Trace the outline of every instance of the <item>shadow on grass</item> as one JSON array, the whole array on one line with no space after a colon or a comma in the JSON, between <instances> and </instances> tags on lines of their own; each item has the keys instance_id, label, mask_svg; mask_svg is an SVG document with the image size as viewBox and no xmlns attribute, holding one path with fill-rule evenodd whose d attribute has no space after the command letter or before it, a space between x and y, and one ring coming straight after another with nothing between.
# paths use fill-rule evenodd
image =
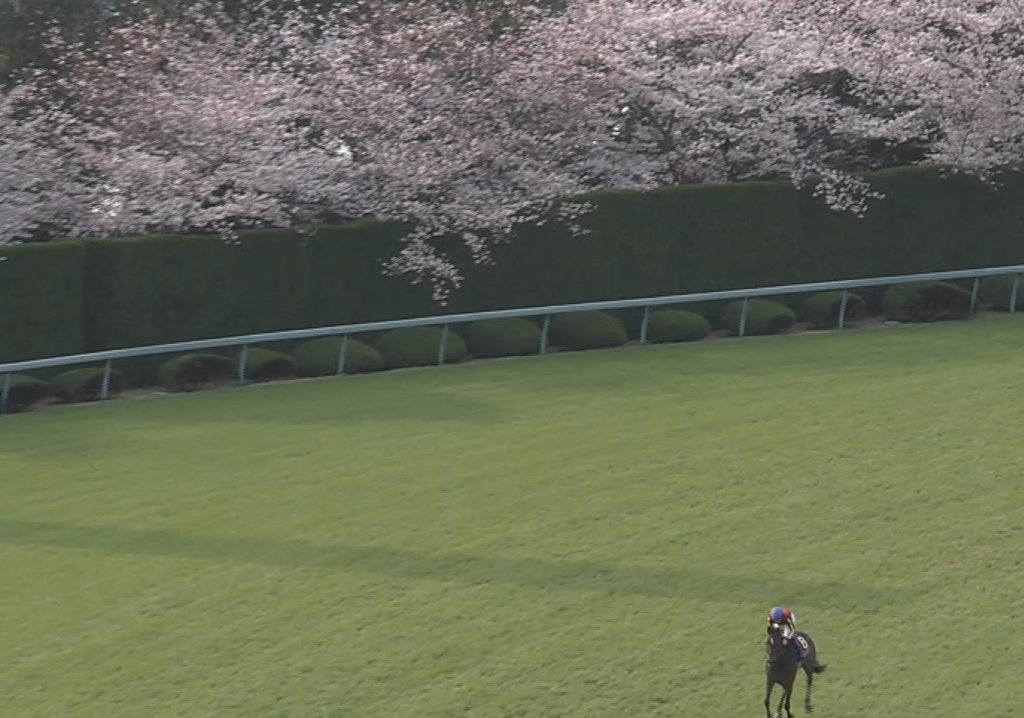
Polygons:
<instances>
[{"instance_id":1,"label":"shadow on grass","mask_svg":"<svg viewBox=\"0 0 1024 718\"><path fill-rule=\"evenodd\" d=\"M401 386L366 381L367 377L309 379L252 385L244 387L228 386L200 391L179 393L159 390L101 402L42 410L22 415L2 416L0 420L16 422L25 416L30 438L27 442L12 441L2 451L51 451L54 445L51 439L35 441L31 437L31 424L51 418L58 421L76 422L73 435L80 440L100 440L127 427L136 436L168 427L216 425L232 431L243 425L254 428L273 428L282 424L342 428L373 424L390 424L410 421L481 425L499 424L509 418L501 405L446 389L442 382L437 386L424 386L411 382ZM343 382L358 382L347 387Z\"/></svg>"},{"instance_id":2,"label":"shadow on grass","mask_svg":"<svg viewBox=\"0 0 1024 718\"><path fill-rule=\"evenodd\" d=\"M612 561L481 556L457 552L433 552L376 545L322 544L251 537L222 537L187 534L171 530L143 530L0 518L0 543L14 545L230 563L359 572L406 580L425 580L472 585L500 584L517 587L596 592L604 594L696 599L716 603L770 602L788 596L804 605L818 604L856 613L875 613L892 604L905 601L912 589L893 586L872 586L858 580L843 582L778 575L731 575L683 565L666 567L624 565Z\"/></svg>"}]
</instances>

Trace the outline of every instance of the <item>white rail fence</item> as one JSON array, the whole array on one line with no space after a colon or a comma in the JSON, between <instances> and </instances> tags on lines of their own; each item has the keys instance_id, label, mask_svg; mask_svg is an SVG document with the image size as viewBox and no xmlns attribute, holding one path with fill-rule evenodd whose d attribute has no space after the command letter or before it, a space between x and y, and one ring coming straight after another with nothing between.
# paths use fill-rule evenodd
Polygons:
<instances>
[{"instance_id":1,"label":"white rail fence","mask_svg":"<svg viewBox=\"0 0 1024 718\"><path fill-rule=\"evenodd\" d=\"M249 345L332 336L343 337L338 362L338 373L343 373L348 337L353 334L401 328L440 325L442 330L438 348L438 364L443 363L450 325L491 319L533 317L544 317L538 353L547 352L550 320L553 315L594 310L643 309L639 340L646 344L648 322L651 310L655 307L725 300L743 300L738 331L740 337L745 337L749 302L752 298L842 290L837 326L843 328L846 322L847 297L852 289L918 282L972 279L971 314L976 311L981 280L986 277L1014 275L1009 307L1010 313L1016 310L1023 264L995 267L796 284L640 298L464 313L243 335L102 351L0 364L0 374L3 378L0 396L0 413L6 413L12 373L55 367L104 363L101 399L108 399L111 371L115 360L164 354L175 354L206 349L241 346L237 371L239 383L244 383Z\"/></svg>"}]
</instances>

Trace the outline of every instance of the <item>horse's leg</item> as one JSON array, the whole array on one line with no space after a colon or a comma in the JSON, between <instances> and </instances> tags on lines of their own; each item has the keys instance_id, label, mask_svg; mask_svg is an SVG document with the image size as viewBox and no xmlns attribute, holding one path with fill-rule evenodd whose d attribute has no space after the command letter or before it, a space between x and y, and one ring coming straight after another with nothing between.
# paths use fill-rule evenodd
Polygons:
<instances>
[{"instance_id":1,"label":"horse's leg","mask_svg":"<svg viewBox=\"0 0 1024 718\"><path fill-rule=\"evenodd\" d=\"M782 687L782 694L780 698L776 714L777 718L782 718L782 712L784 707L788 710L788 702L792 684L780 683Z\"/></svg>"},{"instance_id":2,"label":"horse's leg","mask_svg":"<svg viewBox=\"0 0 1024 718\"><path fill-rule=\"evenodd\" d=\"M769 675L766 679L766 690L764 702L764 705L766 713L766 718L771 718L770 703L770 697L775 683Z\"/></svg>"},{"instance_id":3,"label":"horse's leg","mask_svg":"<svg viewBox=\"0 0 1024 718\"><path fill-rule=\"evenodd\" d=\"M791 697L795 680L791 679L787 686L785 687L784 696L784 702L787 718L794 718L791 709ZM795 679L795 675L792 677Z\"/></svg>"},{"instance_id":4,"label":"horse's leg","mask_svg":"<svg viewBox=\"0 0 1024 718\"><path fill-rule=\"evenodd\" d=\"M813 670L805 667L805 671L807 678L807 684L805 696L805 709L808 714L813 713L811 698L813 679Z\"/></svg>"}]
</instances>

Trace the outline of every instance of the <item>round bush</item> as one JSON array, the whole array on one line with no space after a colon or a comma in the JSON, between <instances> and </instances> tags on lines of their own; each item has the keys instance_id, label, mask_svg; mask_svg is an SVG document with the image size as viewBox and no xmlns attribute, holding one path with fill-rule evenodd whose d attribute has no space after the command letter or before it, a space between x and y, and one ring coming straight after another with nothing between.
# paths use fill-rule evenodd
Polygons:
<instances>
[{"instance_id":1,"label":"round bush","mask_svg":"<svg viewBox=\"0 0 1024 718\"><path fill-rule=\"evenodd\" d=\"M979 299L996 310L1003 311L1008 311L1014 283L1014 275L987 277L982 280L979 289ZM1024 308L1024 281L1020 282L1015 308L1020 309Z\"/></svg>"},{"instance_id":2,"label":"round bush","mask_svg":"<svg viewBox=\"0 0 1024 718\"><path fill-rule=\"evenodd\" d=\"M97 400L101 398L104 369L99 367L68 370L57 375L51 379L50 384L53 393L64 401L73 403ZM108 396L112 397L120 393L124 387L124 375L115 369L111 371L108 387Z\"/></svg>"},{"instance_id":3,"label":"round bush","mask_svg":"<svg viewBox=\"0 0 1024 718\"><path fill-rule=\"evenodd\" d=\"M702 315L686 310L662 309L652 311L649 317L647 331L647 339L653 343L694 341L706 337L710 332L710 324Z\"/></svg>"},{"instance_id":4,"label":"round bush","mask_svg":"<svg viewBox=\"0 0 1024 718\"><path fill-rule=\"evenodd\" d=\"M886 318L909 322L926 322L953 319L962 319L970 316L970 292L948 282L923 282L890 286L887 290L883 302L883 307Z\"/></svg>"},{"instance_id":5,"label":"round bush","mask_svg":"<svg viewBox=\"0 0 1024 718\"><path fill-rule=\"evenodd\" d=\"M441 327L430 326L426 327L414 327L391 330L384 333L377 339L376 347L384 358L385 365L389 368L396 368L433 365L437 363L442 331ZM444 361L449 362L458 361L466 356L467 348L464 340L454 331L448 331Z\"/></svg>"},{"instance_id":6,"label":"round bush","mask_svg":"<svg viewBox=\"0 0 1024 718\"><path fill-rule=\"evenodd\" d=\"M621 321L606 312L598 311L583 311L552 316L549 329L551 344L570 350L580 350L619 346L625 344L628 339L627 331Z\"/></svg>"},{"instance_id":7,"label":"round bush","mask_svg":"<svg viewBox=\"0 0 1024 718\"><path fill-rule=\"evenodd\" d=\"M749 301L745 331L746 335L761 335L772 334L784 331L792 326L796 320L795 314L792 309L781 303L771 300L754 298ZM724 308L721 317L721 326L738 335L743 302L739 300L730 303Z\"/></svg>"},{"instance_id":8,"label":"round bush","mask_svg":"<svg viewBox=\"0 0 1024 718\"><path fill-rule=\"evenodd\" d=\"M286 354L277 351L260 348L248 348L244 376L246 380L253 382L263 382L294 377L296 373L296 365L294 360Z\"/></svg>"},{"instance_id":9,"label":"round bush","mask_svg":"<svg viewBox=\"0 0 1024 718\"><path fill-rule=\"evenodd\" d=\"M533 354L539 351L541 331L533 322L523 318L509 318L477 321L468 328L466 339L470 353L479 357L497 357Z\"/></svg>"},{"instance_id":10,"label":"round bush","mask_svg":"<svg viewBox=\"0 0 1024 718\"><path fill-rule=\"evenodd\" d=\"M51 393L48 383L31 376L22 374L11 374L8 379L0 375L0 392L9 378L6 412L17 412L46 397Z\"/></svg>"},{"instance_id":11,"label":"round bush","mask_svg":"<svg viewBox=\"0 0 1024 718\"><path fill-rule=\"evenodd\" d=\"M161 364L158 373L158 385L174 391L195 391L219 382L232 379L236 372L235 364L229 359L220 355L204 353L192 353L170 359Z\"/></svg>"},{"instance_id":12,"label":"round bush","mask_svg":"<svg viewBox=\"0 0 1024 718\"><path fill-rule=\"evenodd\" d=\"M342 337L323 337L306 342L294 350L292 354L296 364L298 374L305 377L333 375L337 373L338 361L342 343ZM349 338L347 345L344 366L344 373L349 374L378 371L384 367L384 361L379 351L365 342Z\"/></svg>"},{"instance_id":13,"label":"round bush","mask_svg":"<svg viewBox=\"0 0 1024 718\"><path fill-rule=\"evenodd\" d=\"M804 311L806 318L814 328L823 329L837 327L843 295L843 291L828 291L814 294L805 302ZM864 317L866 312L866 302L858 293L848 292L845 318L846 322L855 321Z\"/></svg>"}]
</instances>

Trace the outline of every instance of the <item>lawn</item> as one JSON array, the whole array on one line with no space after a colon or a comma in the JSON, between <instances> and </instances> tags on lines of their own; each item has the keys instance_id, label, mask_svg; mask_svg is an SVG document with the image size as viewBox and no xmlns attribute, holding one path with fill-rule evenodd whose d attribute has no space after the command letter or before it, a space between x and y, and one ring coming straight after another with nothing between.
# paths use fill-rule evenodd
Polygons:
<instances>
[{"instance_id":1,"label":"lawn","mask_svg":"<svg viewBox=\"0 0 1024 718\"><path fill-rule=\"evenodd\" d=\"M911 718L1020 716L1024 702L1022 618L1024 319L1006 316L963 322L576 353L56 408L0 419L0 714L6 717L216 716L347 717L761 716L764 615L775 602L791 604L830 668L814 684L818 718L882 715Z\"/></svg>"}]
</instances>

